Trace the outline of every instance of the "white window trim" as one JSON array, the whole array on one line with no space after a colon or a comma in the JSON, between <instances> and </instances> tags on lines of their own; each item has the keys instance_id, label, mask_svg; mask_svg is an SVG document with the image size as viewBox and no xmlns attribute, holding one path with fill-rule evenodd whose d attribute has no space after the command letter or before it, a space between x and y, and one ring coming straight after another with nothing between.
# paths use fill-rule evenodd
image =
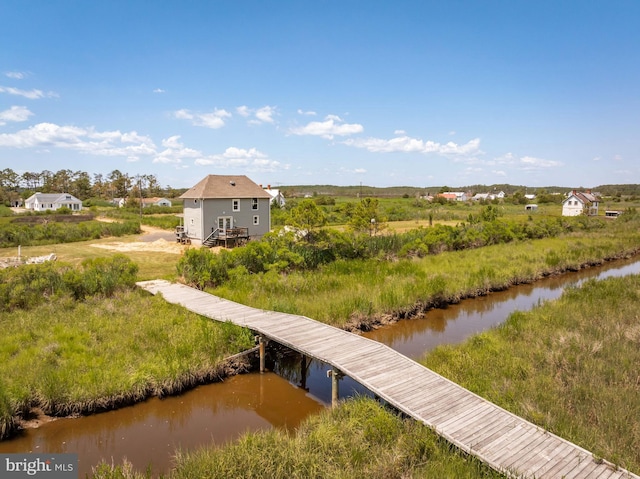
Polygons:
<instances>
[{"instance_id":1,"label":"white window trim","mask_svg":"<svg viewBox=\"0 0 640 479\"><path fill-rule=\"evenodd\" d=\"M235 212L239 212L240 210L240 199L232 199L232 211Z\"/></svg>"},{"instance_id":2,"label":"white window trim","mask_svg":"<svg viewBox=\"0 0 640 479\"><path fill-rule=\"evenodd\" d=\"M252 211L258 211L259 209L259 199L257 198L252 198Z\"/></svg>"},{"instance_id":3,"label":"white window trim","mask_svg":"<svg viewBox=\"0 0 640 479\"><path fill-rule=\"evenodd\" d=\"M253 224L254 226L258 226L259 224L259 215L254 215L253 218Z\"/></svg>"}]
</instances>

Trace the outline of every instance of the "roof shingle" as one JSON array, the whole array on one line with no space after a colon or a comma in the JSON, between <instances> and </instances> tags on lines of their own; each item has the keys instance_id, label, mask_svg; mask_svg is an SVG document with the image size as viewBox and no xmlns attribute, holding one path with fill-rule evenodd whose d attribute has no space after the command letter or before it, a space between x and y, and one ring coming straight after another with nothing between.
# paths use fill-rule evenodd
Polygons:
<instances>
[{"instance_id":1,"label":"roof shingle","mask_svg":"<svg viewBox=\"0 0 640 479\"><path fill-rule=\"evenodd\" d=\"M235 198L271 198L271 196L262 188L247 177L243 175L208 175L178 198L183 199L190 199Z\"/></svg>"}]
</instances>

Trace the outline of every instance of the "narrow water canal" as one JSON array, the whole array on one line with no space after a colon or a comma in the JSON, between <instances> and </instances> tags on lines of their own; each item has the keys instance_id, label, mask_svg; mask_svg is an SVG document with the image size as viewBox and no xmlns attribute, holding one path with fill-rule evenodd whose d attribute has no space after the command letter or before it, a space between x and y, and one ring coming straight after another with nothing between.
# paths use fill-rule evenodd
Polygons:
<instances>
[{"instance_id":1,"label":"narrow water canal","mask_svg":"<svg viewBox=\"0 0 640 479\"><path fill-rule=\"evenodd\" d=\"M201 386L182 395L163 399L154 398L130 407L76 419L58 419L35 429L26 430L16 438L0 443L0 453L23 452L78 452L80 460L80 477L85 477L101 459L118 464L125 458L142 471L150 464L154 473L163 473L171 467L172 456L176 449L191 450L207 444L222 444L235 439L244 432L277 427L292 431L306 417L323 409L331 400L330 380L326 376L327 366L314 361L310 362L305 379L301 375L298 358L282 359L274 368L277 373L240 375L216 384ZM531 285L523 285L483 297L464 301L445 309L429 311L423 318L400 322L366 334L370 338L381 342L412 358L418 358L438 345L460 342L471 335L501 323L512 311L529 309L541 302L559 297L564 289L587 279L640 273L640 259L612 262L602 266L543 280ZM369 393L354 381L346 377L341 383L341 397Z\"/></svg>"}]
</instances>

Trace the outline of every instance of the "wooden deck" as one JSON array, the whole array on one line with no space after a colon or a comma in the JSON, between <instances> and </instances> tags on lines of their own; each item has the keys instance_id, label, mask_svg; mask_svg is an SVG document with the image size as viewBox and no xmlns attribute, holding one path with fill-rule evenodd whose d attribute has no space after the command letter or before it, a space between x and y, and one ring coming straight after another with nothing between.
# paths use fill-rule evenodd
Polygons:
<instances>
[{"instance_id":1,"label":"wooden deck","mask_svg":"<svg viewBox=\"0 0 640 479\"><path fill-rule=\"evenodd\" d=\"M183 285L158 280L139 282L139 286L154 294L160 293L169 302L182 305L193 312L220 321L229 321L248 328L270 339L308 356L324 362L357 381L396 408L430 427L453 444L509 477L528 478L587 478L591 479L640 478L640 477L601 459L594 458L593 454L493 404L382 344L305 317L257 309L238 304Z\"/></svg>"}]
</instances>

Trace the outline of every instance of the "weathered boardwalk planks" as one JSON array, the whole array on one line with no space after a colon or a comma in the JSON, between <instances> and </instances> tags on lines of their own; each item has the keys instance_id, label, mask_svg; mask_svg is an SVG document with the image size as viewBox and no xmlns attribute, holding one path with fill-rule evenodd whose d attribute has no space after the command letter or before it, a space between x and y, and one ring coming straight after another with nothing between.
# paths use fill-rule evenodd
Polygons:
<instances>
[{"instance_id":1,"label":"weathered boardwalk planks","mask_svg":"<svg viewBox=\"0 0 640 479\"><path fill-rule=\"evenodd\" d=\"M422 422L462 450L478 458L496 470L510 477L527 478L603 478L611 479L640 477L603 460L594 458L592 453L541 428L493 404L382 344L305 317L256 309L225 300L189 287L161 280L138 282L139 286L154 294L161 294L168 302L179 304L196 313L220 321L229 321L248 328L270 339L310 357L320 360L362 384L375 394L406 414Z\"/></svg>"}]
</instances>

